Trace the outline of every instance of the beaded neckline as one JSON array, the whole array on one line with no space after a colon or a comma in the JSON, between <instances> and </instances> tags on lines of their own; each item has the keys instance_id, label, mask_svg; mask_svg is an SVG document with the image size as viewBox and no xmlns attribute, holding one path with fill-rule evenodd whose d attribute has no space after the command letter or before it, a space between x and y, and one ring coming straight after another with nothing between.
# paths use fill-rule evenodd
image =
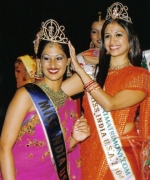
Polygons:
<instances>
[{"instance_id":1,"label":"beaded neckline","mask_svg":"<svg viewBox=\"0 0 150 180\"><path fill-rule=\"evenodd\" d=\"M56 92L57 91L54 91L47 86L43 81L39 86L41 87L41 88L47 95L52 101L56 108L58 108L62 106L62 104L63 106L66 100L67 96L61 88L60 91Z\"/></svg>"},{"instance_id":2,"label":"beaded neckline","mask_svg":"<svg viewBox=\"0 0 150 180\"><path fill-rule=\"evenodd\" d=\"M121 69L125 67L130 66L130 61L127 61L127 62L121 65L114 66L111 64L109 65L109 69L112 70L116 71L117 70Z\"/></svg>"},{"instance_id":3,"label":"beaded neckline","mask_svg":"<svg viewBox=\"0 0 150 180\"><path fill-rule=\"evenodd\" d=\"M122 72L123 71L128 71L128 68L131 67L132 67L132 65L128 65L130 66L127 66L123 68L117 70L109 69L108 72L108 76L112 74L116 74L116 75Z\"/></svg>"}]
</instances>

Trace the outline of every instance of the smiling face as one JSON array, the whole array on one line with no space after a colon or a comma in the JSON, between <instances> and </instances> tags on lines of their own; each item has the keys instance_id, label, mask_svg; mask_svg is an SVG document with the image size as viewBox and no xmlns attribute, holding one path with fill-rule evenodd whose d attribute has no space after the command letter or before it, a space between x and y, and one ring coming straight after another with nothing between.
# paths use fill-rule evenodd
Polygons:
<instances>
[{"instance_id":1,"label":"smiling face","mask_svg":"<svg viewBox=\"0 0 150 180\"><path fill-rule=\"evenodd\" d=\"M107 51L108 51L111 56L116 57L120 56L125 57L129 56L128 55L129 49L129 44L128 35L125 29L116 22L112 22L106 26L104 34L104 43Z\"/></svg>"},{"instance_id":2,"label":"smiling face","mask_svg":"<svg viewBox=\"0 0 150 180\"><path fill-rule=\"evenodd\" d=\"M61 82L63 78L64 73L65 73L68 60L67 59L66 55L63 50L61 46L57 43L53 43L53 44L48 43L45 47L42 53L41 58L41 63L42 69L44 76L44 78L48 79L52 81L59 81Z\"/></svg>"},{"instance_id":3,"label":"smiling face","mask_svg":"<svg viewBox=\"0 0 150 180\"><path fill-rule=\"evenodd\" d=\"M91 30L91 39L94 44L96 48L100 48L100 44L101 34L101 30L104 23L103 19L102 21L98 22L99 21L95 21L92 25Z\"/></svg>"}]
</instances>

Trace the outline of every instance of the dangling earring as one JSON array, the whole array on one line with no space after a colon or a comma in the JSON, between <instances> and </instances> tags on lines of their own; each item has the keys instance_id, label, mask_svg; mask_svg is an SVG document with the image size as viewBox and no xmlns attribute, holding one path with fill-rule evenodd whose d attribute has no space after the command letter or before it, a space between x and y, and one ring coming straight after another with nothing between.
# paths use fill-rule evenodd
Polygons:
<instances>
[{"instance_id":1,"label":"dangling earring","mask_svg":"<svg viewBox=\"0 0 150 180\"><path fill-rule=\"evenodd\" d=\"M132 49L130 47L129 52L129 54L132 53Z\"/></svg>"},{"instance_id":2,"label":"dangling earring","mask_svg":"<svg viewBox=\"0 0 150 180\"><path fill-rule=\"evenodd\" d=\"M107 50L106 53L106 55L109 55L110 54Z\"/></svg>"},{"instance_id":3,"label":"dangling earring","mask_svg":"<svg viewBox=\"0 0 150 180\"><path fill-rule=\"evenodd\" d=\"M68 64L67 67L66 77L69 78L71 77L72 73L70 68L70 64Z\"/></svg>"},{"instance_id":4,"label":"dangling earring","mask_svg":"<svg viewBox=\"0 0 150 180\"><path fill-rule=\"evenodd\" d=\"M94 43L91 41L90 44L90 49L94 49L95 47Z\"/></svg>"},{"instance_id":5,"label":"dangling earring","mask_svg":"<svg viewBox=\"0 0 150 180\"><path fill-rule=\"evenodd\" d=\"M42 78L43 76L42 67L39 59L36 59L36 62L37 70L36 74L38 78Z\"/></svg>"},{"instance_id":6,"label":"dangling earring","mask_svg":"<svg viewBox=\"0 0 150 180\"><path fill-rule=\"evenodd\" d=\"M39 76L42 77L43 77L43 75L41 63L39 65Z\"/></svg>"}]
</instances>

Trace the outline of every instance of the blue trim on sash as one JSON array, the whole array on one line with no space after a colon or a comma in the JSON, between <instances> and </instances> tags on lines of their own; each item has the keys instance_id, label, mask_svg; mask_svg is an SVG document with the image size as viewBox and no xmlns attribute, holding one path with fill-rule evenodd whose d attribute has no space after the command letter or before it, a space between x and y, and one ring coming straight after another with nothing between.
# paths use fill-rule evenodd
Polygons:
<instances>
[{"instance_id":1,"label":"blue trim on sash","mask_svg":"<svg viewBox=\"0 0 150 180\"><path fill-rule=\"evenodd\" d=\"M24 86L28 92L34 104L40 115L46 130L50 146L51 146L52 152L55 162L57 170L58 175L60 179L61 180L69 180L69 178L67 170L67 164L66 149L63 135L60 124L58 116L54 107L52 103L43 90L38 86L34 84L30 83Z\"/></svg>"}]
</instances>

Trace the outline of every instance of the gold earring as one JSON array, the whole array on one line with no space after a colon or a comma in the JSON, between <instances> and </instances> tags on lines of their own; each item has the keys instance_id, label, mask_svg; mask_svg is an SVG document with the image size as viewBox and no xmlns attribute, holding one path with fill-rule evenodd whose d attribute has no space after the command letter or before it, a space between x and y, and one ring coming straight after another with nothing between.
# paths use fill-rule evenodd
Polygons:
<instances>
[{"instance_id":1,"label":"gold earring","mask_svg":"<svg viewBox=\"0 0 150 180\"><path fill-rule=\"evenodd\" d=\"M95 47L94 43L91 41L90 44L90 49L94 49Z\"/></svg>"},{"instance_id":2,"label":"gold earring","mask_svg":"<svg viewBox=\"0 0 150 180\"><path fill-rule=\"evenodd\" d=\"M72 74L70 67L70 64L67 65L67 70L66 74L67 78L70 78Z\"/></svg>"},{"instance_id":3,"label":"gold earring","mask_svg":"<svg viewBox=\"0 0 150 180\"><path fill-rule=\"evenodd\" d=\"M36 74L38 78L42 78L43 76L42 67L39 59L37 59L36 61L37 65L36 63L37 69L37 73Z\"/></svg>"},{"instance_id":4,"label":"gold earring","mask_svg":"<svg viewBox=\"0 0 150 180\"><path fill-rule=\"evenodd\" d=\"M129 52L129 54L132 53L132 49L130 47Z\"/></svg>"},{"instance_id":5,"label":"gold earring","mask_svg":"<svg viewBox=\"0 0 150 180\"><path fill-rule=\"evenodd\" d=\"M40 71L39 73L40 77L44 77L43 76L42 66L40 62L40 69L39 67Z\"/></svg>"}]
</instances>

